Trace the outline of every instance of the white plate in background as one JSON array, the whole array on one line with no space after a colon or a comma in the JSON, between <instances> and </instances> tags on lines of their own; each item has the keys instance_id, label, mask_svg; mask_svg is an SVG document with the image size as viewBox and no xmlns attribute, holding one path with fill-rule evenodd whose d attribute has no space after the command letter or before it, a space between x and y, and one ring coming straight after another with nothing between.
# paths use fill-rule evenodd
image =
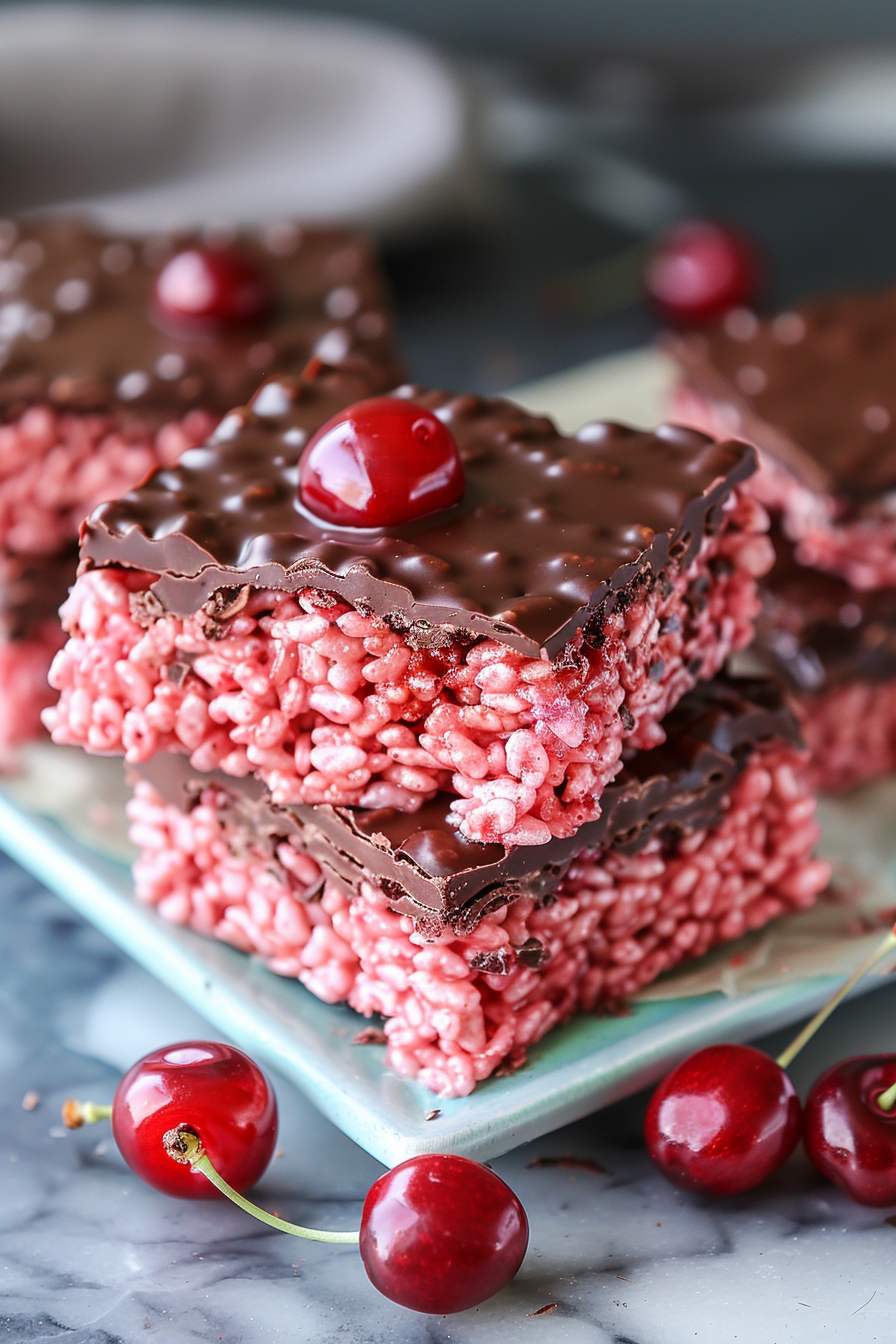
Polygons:
<instances>
[{"instance_id":1,"label":"white plate in background","mask_svg":"<svg viewBox=\"0 0 896 1344\"><path fill-rule=\"evenodd\" d=\"M249 223L290 215L311 221L346 221L379 229L406 228L458 204L470 188L466 95L448 63L424 42L384 27L339 17L257 15L171 7L40 4L0 8L0 197L7 212L49 205L89 207L109 228L139 231L208 222Z\"/></svg>"}]
</instances>

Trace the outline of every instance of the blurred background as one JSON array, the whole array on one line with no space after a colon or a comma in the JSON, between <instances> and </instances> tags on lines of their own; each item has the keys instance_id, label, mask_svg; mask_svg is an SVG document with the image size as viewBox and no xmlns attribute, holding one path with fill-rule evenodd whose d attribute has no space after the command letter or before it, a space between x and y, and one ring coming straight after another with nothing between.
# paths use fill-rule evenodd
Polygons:
<instances>
[{"instance_id":1,"label":"blurred background","mask_svg":"<svg viewBox=\"0 0 896 1344\"><path fill-rule=\"evenodd\" d=\"M763 263L765 305L784 305L816 291L896 282L896 8L879 0L674 0L416 0L332 0L311 10L292 4L249 7L208 1L191 5L0 5L0 212L77 205L124 229L263 220L284 215L362 223L382 239L412 371L419 381L493 392L650 339L658 322L640 296L648 242L678 221L693 216L724 220L752 237Z\"/></svg>"}]
</instances>

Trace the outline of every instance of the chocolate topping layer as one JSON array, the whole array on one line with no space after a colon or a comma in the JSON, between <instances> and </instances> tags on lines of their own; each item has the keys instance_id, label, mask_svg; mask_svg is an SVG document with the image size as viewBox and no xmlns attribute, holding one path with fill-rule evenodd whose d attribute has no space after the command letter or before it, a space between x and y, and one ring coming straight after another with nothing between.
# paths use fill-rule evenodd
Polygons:
<instances>
[{"instance_id":1,"label":"chocolate topping layer","mask_svg":"<svg viewBox=\"0 0 896 1344\"><path fill-rule=\"evenodd\" d=\"M58 625L58 611L75 579L77 564L77 549L74 545L62 552L49 556L21 556L0 553L0 640L23 640L35 633L43 623L51 619Z\"/></svg>"},{"instance_id":2,"label":"chocolate topping layer","mask_svg":"<svg viewBox=\"0 0 896 1344\"><path fill-rule=\"evenodd\" d=\"M14 418L26 404L48 400L62 409L120 411L161 423L198 406L220 415L249 398L266 375L300 368L321 349L331 363L370 369L382 391L402 376L394 348L383 282L370 246L362 237L342 230L302 229L288 224L223 240L246 255L268 279L275 300L270 315L260 324L224 327L205 335L159 326L151 314L152 289L160 268L176 253L188 247L214 245L198 235L158 235L142 239L107 236L76 220L57 219L17 224L0 221L0 402L4 418Z\"/></svg>"},{"instance_id":3,"label":"chocolate topping layer","mask_svg":"<svg viewBox=\"0 0 896 1344\"><path fill-rule=\"evenodd\" d=\"M775 566L762 583L763 611L757 623L756 641L752 649L771 670L784 677L799 691L813 692L858 680L882 681L896 677L896 588L863 592L830 575L797 564L791 544L777 533L773 538L777 557Z\"/></svg>"},{"instance_id":4,"label":"chocolate topping layer","mask_svg":"<svg viewBox=\"0 0 896 1344\"><path fill-rule=\"evenodd\" d=\"M601 818L582 827L574 837L535 847L507 848L466 841L449 822L450 797L439 796L415 814L314 805L274 806L264 785L252 777L237 780L224 774L199 775L182 755L159 755L135 768L167 800L187 810L211 783L229 796L224 815L244 833L245 844L274 856L279 840L294 835L327 875L352 893L364 879L381 885L395 910L414 917L432 931L448 923L463 932L473 928L483 914L524 894L541 899L553 890L578 854L613 847L627 854L640 852L655 835L677 834L712 825L720 818L724 799L756 745L778 739L799 744L798 728L775 683L760 679L719 677L692 690L666 721L668 740L662 747L634 754L603 796Z\"/></svg>"},{"instance_id":5,"label":"chocolate topping layer","mask_svg":"<svg viewBox=\"0 0 896 1344\"><path fill-rule=\"evenodd\" d=\"M82 527L82 554L89 565L120 564L159 574L152 589L166 611L183 616L199 609L217 589L248 584L291 591L311 587L334 593L360 608L375 611L419 646L443 642L455 633L496 638L533 657L543 649L553 658L584 626L585 638L600 625L607 610L627 599L633 584L655 580L673 557L688 565L706 534L719 526L723 504L733 486L755 470L754 451L742 444L717 444L695 431L664 425L651 434L608 423L587 424L574 439L562 436L550 419L530 414L504 400L403 388L396 393L436 412L453 432L464 464L467 488L458 506L389 530L336 529L310 517L297 499L298 461L307 438L336 410L362 395L344 375L326 374L311 381L281 379L262 388L250 407L227 416L210 444L185 453L176 468L157 470L143 485L95 511Z\"/></svg>"},{"instance_id":6,"label":"chocolate topping layer","mask_svg":"<svg viewBox=\"0 0 896 1344\"><path fill-rule=\"evenodd\" d=\"M854 508L896 487L896 289L878 293L835 296L811 302L770 319L758 319L746 310L733 310L722 325L708 333L672 338L667 345L691 387L710 401L728 406L732 412L732 429L782 461L811 489L844 496Z\"/></svg>"}]
</instances>

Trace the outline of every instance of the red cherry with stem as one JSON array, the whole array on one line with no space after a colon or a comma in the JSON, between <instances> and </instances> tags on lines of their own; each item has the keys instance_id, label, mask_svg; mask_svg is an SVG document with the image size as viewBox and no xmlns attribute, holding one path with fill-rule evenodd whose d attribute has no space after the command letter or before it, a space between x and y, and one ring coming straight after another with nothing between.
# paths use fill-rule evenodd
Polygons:
<instances>
[{"instance_id":1,"label":"red cherry with stem","mask_svg":"<svg viewBox=\"0 0 896 1344\"><path fill-rule=\"evenodd\" d=\"M366 1197L361 1221L360 1252L370 1280L385 1297L419 1312L442 1314L459 1312L480 1304L509 1283L522 1263L528 1243L528 1223L522 1204L510 1188L491 1169L461 1156L423 1154L403 1162L376 1181Z\"/></svg>"},{"instance_id":2,"label":"red cherry with stem","mask_svg":"<svg viewBox=\"0 0 896 1344\"><path fill-rule=\"evenodd\" d=\"M273 301L269 281L251 261L235 249L192 248L175 254L162 268L156 277L153 296L155 309L162 322L176 329L204 330L256 322L265 316Z\"/></svg>"},{"instance_id":3,"label":"red cherry with stem","mask_svg":"<svg viewBox=\"0 0 896 1344\"><path fill-rule=\"evenodd\" d=\"M412 401L393 397L376 397L357 402L325 423L310 440L302 455L299 467L299 496L304 507L318 519L338 527L379 528L396 526L457 504L464 490L464 472L453 435L437 416Z\"/></svg>"},{"instance_id":4,"label":"red cherry with stem","mask_svg":"<svg viewBox=\"0 0 896 1344\"><path fill-rule=\"evenodd\" d=\"M366 1197L359 1232L328 1232L290 1223L255 1206L228 1185L213 1166L192 1126L182 1126L163 1135L166 1155L202 1175L242 1209L270 1226L297 1237L333 1243L357 1243L371 1283L384 1295L409 1309L432 1314L450 1314L476 1306L499 1291L513 1278L522 1263L528 1243L528 1223L522 1205L510 1188L488 1168L461 1156L425 1154L409 1159L378 1179Z\"/></svg>"},{"instance_id":5,"label":"red cherry with stem","mask_svg":"<svg viewBox=\"0 0 896 1344\"><path fill-rule=\"evenodd\" d=\"M811 1161L819 1172L843 1188L860 1204L877 1207L896 1204L896 1079L896 1054L856 1057L838 1064L822 1075L814 1085L807 1099L804 1116L804 1143Z\"/></svg>"},{"instance_id":6,"label":"red cherry with stem","mask_svg":"<svg viewBox=\"0 0 896 1344\"><path fill-rule=\"evenodd\" d=\"M163 1135L177 1126L188 1125L199 1135L214 1164L237 1191L249 1188L260 1178L271 1160L277 1136L277 1107L274 1093L264 1074L248 1056L231 1045L189 1040L154 1051L135 1063L120 1081L110 1110L113 1136L128 1165L148 1184L167 1194L188 1199L216 1198L218 1193L199 1171L170 1162L163 1146ZM94 1114L81 1114L82 1121L100 1117ZM107 1110L93 1107L92 1112Z\"/></svg>"},{"instance_id":7,"label":"red cherry with stem","mask_svg":"<svg viewBox=\"0 0 896 1344\"><path fill-rule=\"evenodd\" d=\"M645 1140L652 1158L667 1177L680 1187L704 1193L724 1196L742 1193L764 1182L786 1159L799 1141L801 1109L797 1095L786 1073L773 1059L752 1047L732 1044L707 1047L688 1058L661 1083L650 1101L645 1122Z\"/></svg>"},{"instance_id":8,"label":"red cherry with stem","mask_svg":"<svg viewBox=\"0 0 896 1344\"><path fill-rule=\"evenodd\" d=\"M756 249L741 234L727 226L709 220L691 220L676 225L657 240L648 259L645 274L645 285L648 298L664 320L677 327L702 326L715 321L731 308L754 304L759 286L760 269Z\"/></svg>"},{"instance_id":9,"label":"red cherry with stem","mask_svg":"<svg viewBox=\"0 0 896 1344\"><path fill-rule=\"evenodd\" d=\"M895 926L828 1000L775 1061L751 1047L732 1045L711 1046L689 1057L660 1084L650 1102L645 1120L645 1142L658 1167L674 1182L687 1188L718 1195L740 1193L758 1184L780 1166L796 1145L800 1129L800 1106L785 1069L854 986L896 947ZM891 1097L884 1098L883 1110L896 1103L896 1087Z\"/></svg>"}]
</instances>

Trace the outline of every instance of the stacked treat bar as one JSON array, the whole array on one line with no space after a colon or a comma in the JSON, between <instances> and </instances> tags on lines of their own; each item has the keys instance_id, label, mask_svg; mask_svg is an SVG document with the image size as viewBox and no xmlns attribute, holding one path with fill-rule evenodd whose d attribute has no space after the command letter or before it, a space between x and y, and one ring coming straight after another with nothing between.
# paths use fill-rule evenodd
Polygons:
<instances>
[{"instance_id":1,"label":"stacked treat bar","mask_svg":"<svg viewBox=\"0 0 896 1344\"><path fill-rule=\"evenodd\" d=\"M12 746L40 732L39 711L52 701L46 671L63 638L56 612L76 574L78 525L92 507L134 485L159 463L173 462L185 448L202 443L230 406L246 401L267 373L301 367L319 348L333 364L363 368L385 389L399 378L382 283L368 244L344 231L303 231L285 224L255 234L208 240L184 235L137 239L106 236L74 221L0 223L0 765L13 759ZM202 291L202 262L228 270L234 305L226 320L209 325L198 315L167 313L158 301L160 275L177 290Z\"/></svg>"},{"instance_id":2,"label":"stacked treat bar","mask_svg":"<svg viewBox=\"0 0 896 1344\"><path fill-rule=\"evenodd\" d=\"M733 310L717 330L676 339L670 346L682 373L671 411L674 418L722 438L735 434L758 448L760 469L748 487L774 516L777 561L767 581L756 651L768 667L789 684L812 756L811 781L819 788L839 791L896 769L896 395L892 381L896 354L896 292L828 298L763 321L746 310Z\"/></svg>"},{"instance_id":3,"label":"stacked treat bar","mask_svg":"<svg viewBox=\"0 0 896 1344\"><path fill-rule=\"evenodd\" d=\"M373 390L363 372L329 368L266 383L249 408L228 414L211 440L91 515L82 529L81 574L63 613L69 641L53 664L60 702L44 716L55 741L126 756L137 779L132 812L138 894L169 918L253 952L321 997L385 1016L389 1064L444 1096L464 1095L496 1069L519 1066L529 1046L572 1012L612 1006L680 960L814 901L828 874L810 855L818 833L794 718L770 684L722 677L724 659L752 639L758 578L771 562L765 511L744 488L756 465L752 449L667 425L652 433L593 423L573 438L507 402L401 388L393 395L421 443L447 428L463 465L463 495L448 507L376 529L325 524L310 506L298 464L327 421L340 453L354 451L344 412ZM388 443L389 460L409 461L406 443Z\"/></svg>"}]
</instances>

